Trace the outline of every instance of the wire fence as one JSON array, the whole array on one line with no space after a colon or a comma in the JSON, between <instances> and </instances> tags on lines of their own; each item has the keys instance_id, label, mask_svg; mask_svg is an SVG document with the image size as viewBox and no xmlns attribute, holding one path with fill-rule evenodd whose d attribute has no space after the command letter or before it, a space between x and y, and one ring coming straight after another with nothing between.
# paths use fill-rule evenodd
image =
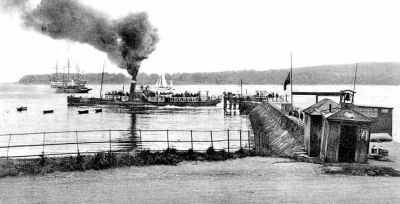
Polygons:
<instances>
[{"instance_id":1,"label":"wire fence","mask_svg":"<svg viewBox=\"0 0 400 204\"><path fill-rule=\"evenodd\" d=\"M151 130L147 130L136 129L132 130L101 130L67 131L41 132L29 133L7 134L0 134L0 158L23 158L49 156L58 156L84 154L92 154L102 152L129 152L135 150L139 150L162 151L168 148L174 148L178 150L186 150L191 149L198 152L205 152L207 148L212 147L216 150L225 150L229 152L235 151L242 148L250 150L254 145L252 133L250 130Z\"/></svg>"}]
</instances>

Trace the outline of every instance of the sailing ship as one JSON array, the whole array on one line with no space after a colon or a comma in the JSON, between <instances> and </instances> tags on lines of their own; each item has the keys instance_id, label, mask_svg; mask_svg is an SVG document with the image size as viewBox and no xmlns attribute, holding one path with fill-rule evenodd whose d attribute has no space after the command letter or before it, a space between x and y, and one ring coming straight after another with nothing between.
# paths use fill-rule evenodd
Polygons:
<instances>
[{"instance_id":1,"label":"sailing ship","mask_svg":"<svg viewBox=\"0 0 400 204\"><path fill-rule=\"evenodd\" d=\"M151 86L148 87L150 92L154 92L154 93L158 92L160 94L172 94L175 92L175 88L173 87L172 80L170 80L170 84L168 84L166 79L165 74L162 74L158 79L155 85ZM143 89L142 90L143 92Z\"/></svg>"},{"instance_id":2,"label":"sailing ship","mask_svg":"<svg viewBox=\"0 0 400 204\"><path fill-rule=\"evenodd\" d=\"M68 59L68 66L67 64L68 72L66 78L64 72L60 81L58 74L58 65L56 62L56 74L52 80L50 82L51 88L56 88L56 93L87 93L92 89L85 87L87 81L81 78L80 80L80 75L79 71L76 75L78 77L75 79L71 77L70 76L69 71L70 63ZM77 70L80 70L79 69L77 64Z\"/></svg>"}]
</instances>

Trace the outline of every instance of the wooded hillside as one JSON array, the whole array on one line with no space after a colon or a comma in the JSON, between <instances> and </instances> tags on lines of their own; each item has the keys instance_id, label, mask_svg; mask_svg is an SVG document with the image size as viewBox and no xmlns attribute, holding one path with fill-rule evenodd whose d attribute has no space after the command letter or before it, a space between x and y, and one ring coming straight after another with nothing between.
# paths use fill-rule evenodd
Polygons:
<instances>
[{"instance_id":1,"label":"wooded hillside","mask_svg":"<svg viewBox=\"0 0 400 204\"><path fill-rule=\"evenodd\" d=\"M244 84L282 84L289 72L289 69L278 69L274 70L258 71L252 70L213 72L181 73L166 74L167 81L172 80L175 85L186 84L239 84L242 78ZM312 67L296 68L293 69L293 79L296 84L352 84L354 79L355 64L343 64L341 65L325 65ZM358 65L357 84L400 85L400 63L360 63ZM55 75L51 74L45 75L27 75L20 79L19 83L47 83ZM129 83L130 79L127 75L110 73L105 73L104 79L104 83L117 83L115 84ZM157 82L158 74L149 74L141 72L138 76L138 84L153 84ZM89 83L101 83L101 73L90 73L84 75Z\"/></svg>"}]
</instances>

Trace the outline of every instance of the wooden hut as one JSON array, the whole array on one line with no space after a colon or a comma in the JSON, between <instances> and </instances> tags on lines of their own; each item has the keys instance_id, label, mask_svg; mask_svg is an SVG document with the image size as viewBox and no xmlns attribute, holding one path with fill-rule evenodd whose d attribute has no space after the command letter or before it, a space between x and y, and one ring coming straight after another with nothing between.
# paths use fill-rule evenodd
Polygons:
<instances>
[{"instance_id":1,"label":"wooden hut","mask_svg":"<svg viewBox=\"0 0 400 204\"><path fill-rule=\"evenodd\" d=\"M367 160L370 135L371 129L371 125L374 121L368 117L354 110L353 100L354 92L347 90L341 92L340 105L329 99L325 99L315 104L304 110L306 114L305 145L309 156L318 156L325 162L356 162L365 163Z\"/></svg>"},{"instance_id":2,"label":"wooden hut","mask_svg":"<svg viewBox=\"0 0 400 204\"><path fill-rule=\"evenodd\" d=\"M331 113L323 114L324 118L322 126L321 148L320 157L324 162L358 162L363 163L367 162L369 145L371 124L373 123L373 120L352 109L342 108L339 110Z\"/></svg>"}]
</instances>

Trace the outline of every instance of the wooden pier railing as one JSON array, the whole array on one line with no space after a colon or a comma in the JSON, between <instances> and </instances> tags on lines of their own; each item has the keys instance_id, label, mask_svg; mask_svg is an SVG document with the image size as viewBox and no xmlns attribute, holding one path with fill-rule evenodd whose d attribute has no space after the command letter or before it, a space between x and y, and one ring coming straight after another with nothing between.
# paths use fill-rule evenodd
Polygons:
<instances>
[{"instance_id":1,"label":"wooden pier railing","mask_svg":"<svg viewBox=\"0 0 400 204\"><path fill-rule=\"evenodd\" d=\"M198 152L205 152L207 148L212 147L216 150L225 150L229 152L243 148L250 149L254 148L253 136L251 130L151 130L146 130L136 129L134 130L100 130L66 131L41 132L29 133L7 134L0 134L0 158L6 159L13 158L24 158L48 156L57 156L83 154L90 154L102 152L127 152L135 150L139 150L162 151L168 148L174 148L178 150L186 150L191 149Z\"/></svg>"}]
</instances>

